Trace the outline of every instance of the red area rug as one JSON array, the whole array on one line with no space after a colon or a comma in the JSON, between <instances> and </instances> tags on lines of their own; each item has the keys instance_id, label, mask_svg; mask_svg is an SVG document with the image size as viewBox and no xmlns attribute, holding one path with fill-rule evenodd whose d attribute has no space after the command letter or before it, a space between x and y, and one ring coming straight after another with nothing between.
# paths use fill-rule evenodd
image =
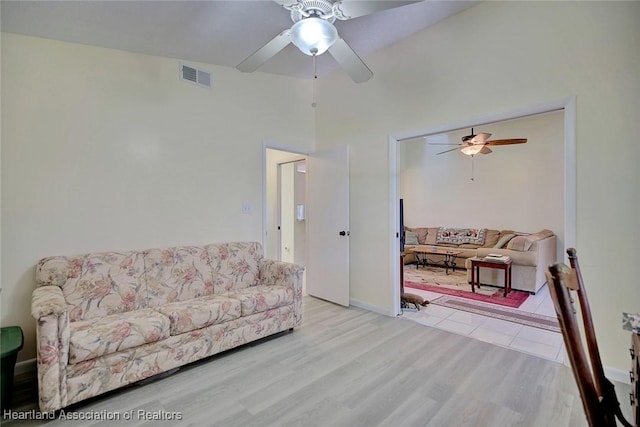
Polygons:
<instances>
[{"instance_id":1,"label":"red area rug","mask_svg":"<svg viewBox=\"0 0 640 427\"><path fill-rule=\"evenodd\" d=\"M503 288L489 288L496 291L487 295L449 288L435 284L417 283L409 281L404 281L404 288L411 288L440 293L483 302L493 304L514 308L520 307L524 301L528 298L529 294L521 291L513 290L503 298ZM481 290L485 291L489 286L483 285Z\"/></svg>"}]
</instances>

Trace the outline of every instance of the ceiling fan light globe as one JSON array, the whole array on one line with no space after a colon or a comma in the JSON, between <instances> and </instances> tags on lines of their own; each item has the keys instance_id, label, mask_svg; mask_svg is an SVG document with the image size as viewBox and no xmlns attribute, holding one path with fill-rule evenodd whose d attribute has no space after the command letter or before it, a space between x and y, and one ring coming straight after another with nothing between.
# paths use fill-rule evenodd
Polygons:
<instances>
[{"instance_id":1,"label":"ceiling fan light globe","mask_svg":"<svg viewBox=\"0 0 640 427\"><path fill-rule=\"evenodd\" d=\"M468 146L461 149L461 152L467 155L474 155L478 153L482 150L483 146L484 145L470 145L472 146Z\"/></svg>"},{"instance_id":2,"label":"ceiling fan light globe","mask_svg":"<svg viewBox=\"0 0 640 427\"><path fill-rule=\"evenodd\" d=\"M294 24L290 31L291 40L296 47L305 54L310 56L322 54L338 40L338 32L333 24L323 19L315 17L310 17L301 20Z\"/></svg>"}]
</instances>

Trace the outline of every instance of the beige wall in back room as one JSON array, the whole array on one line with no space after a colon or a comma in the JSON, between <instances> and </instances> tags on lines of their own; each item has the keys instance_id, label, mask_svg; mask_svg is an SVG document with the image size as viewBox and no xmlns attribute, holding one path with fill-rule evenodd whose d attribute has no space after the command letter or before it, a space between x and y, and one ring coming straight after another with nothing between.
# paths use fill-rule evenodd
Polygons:
<instances>
[{"instance_id":1,"label":"beige wall in back room","mask_svg":"<svg viewBox=\"0 0 640 427\"><path fill-rule=\"evenodd\" d=\"M25 347L19 354L20 360L34 358L35 322L30 315L30 299L34 284L34 266L40 257L110 250L122 250L240 240L262 241L262 153L265 140L307 152L313 150L313 112L308 103L311 89L307 81L259 73L243 74L234 69L192 63L212 72L213 89L205 89L179 80L179 60L8 34L2 34L2 325L18 324L25 330ZM242 202L250 202L252 214L241 214Z\"/></svg>"},{"instance_id":2,"label":"beige wall in back room","mask_svg":"<svg viewBox=\"0 0 640 427\"><path fill-rule=\"evenodd\" d=\"M577 214L577 248L588 290L604 361L607 366L627 371L629 334L621 329L621 312L640 312L640 287L634 267L640 252L640 230L637 226L637 213L640 209L640 170L637 166L640 150L636 136L640 134L640 48L640 2L483 2L364 59L376 75L365 84L354 84L342 71L320 79L316 123L317 149L350 144L351 298L387 311L391 305L391 265L389 187L390 178L388 136L454 124L576 96Z\"/></svg>"}]
</instances>

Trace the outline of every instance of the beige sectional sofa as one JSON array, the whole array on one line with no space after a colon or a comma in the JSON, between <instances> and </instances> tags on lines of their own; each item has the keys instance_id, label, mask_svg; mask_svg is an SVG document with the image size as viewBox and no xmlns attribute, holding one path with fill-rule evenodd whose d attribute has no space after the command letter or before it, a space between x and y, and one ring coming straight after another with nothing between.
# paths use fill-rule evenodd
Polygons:
<instances>
[{"instance_id":1,"label":"beige sectional sofa","mask_svg":"<svg viewBox=\"0 0 640 427\"><path fill-rule=\"evenodd\" d=\"M475 256L483 257L491 253L506 255L512 259L512 288L532 293L536 293L546 282L545 271L548 266L557 261L556 256L556 236L551 230L542 230L536 233L525 233L508 230L478 229L467 229L440 227L421 227L417 228L405 227L405 250L420 246L424 246L461 251L456 261L456 268L466 267L467 271L467 281L471 280L470 260L467 259ZM502 271L496 269L480 268L480 283L495 286L503 286L504 275ZM416 262L415 255L408 250L404 260L405 264ZM441 256L435 255L429 255L429 259L440 261ZM417 244L410 244L417 240Z\"/></svg>"},{"instance_id":2,"label":"beige sectional sofa","mask_svg":"<svg viewBox=\"0 0 640 427\"><path fill-rule=\"evenodd\" d=\"M58 256L42 259L36 266L37 288L33 291L32 314L37 322L37 362L40 409L44 412L54 411L77 402L261 338L297 327L302 321L302 266L263 258L262 245L254 242L237 242L199 246L187 246L139 251L92 253L75 256Z\"/></svg>"}]
</instances>

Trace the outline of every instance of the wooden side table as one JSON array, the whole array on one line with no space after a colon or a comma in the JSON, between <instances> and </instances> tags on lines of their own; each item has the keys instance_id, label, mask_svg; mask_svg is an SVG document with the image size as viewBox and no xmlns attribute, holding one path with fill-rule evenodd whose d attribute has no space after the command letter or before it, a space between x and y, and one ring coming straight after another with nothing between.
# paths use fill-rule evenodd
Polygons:
<instances>
[{"instance_id":1,"label":"wooden side table","mask_svg":"<svg viewBox=\"0 0 640 427\"><path fill-rule=\"evenodd\" d=\"M481 258L474 257L470 258L471 264L471 282L472 292L475 292L475 286L480 287L480 267L499 269L504 270L504 291L503 295L505 298L511 290L511 268L512 260L508 260L507 262L498 262L486 261Z\"/></svg>"}]
</instances>

